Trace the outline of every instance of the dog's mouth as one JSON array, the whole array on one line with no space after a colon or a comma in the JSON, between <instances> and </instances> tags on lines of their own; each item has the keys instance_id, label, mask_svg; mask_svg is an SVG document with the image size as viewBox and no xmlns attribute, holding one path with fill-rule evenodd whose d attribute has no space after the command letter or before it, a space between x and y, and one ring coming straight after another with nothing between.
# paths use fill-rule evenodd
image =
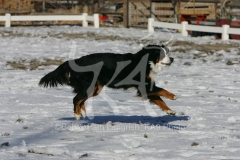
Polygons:
<instances>
[{"instance_id":1,"label":"dog's mouth","mask_svg":"<svg viewBox=\"0 0 240 160\"><path fill-rule=\"evenodd\" d=\"M169 66L172 64L170 63L161 63L162 65Z\"/></svg>"},{"instance_id":2,"label":"dog's mouth","mask_svg":"<svg viewBox=\"0 0 240 160\"><path fill-rule=\"evenodd\" d=\"M161 64L166 66L170 66L171 64L174 60L174 58L170 57L169 56L170 61L168 63L162 62L161 63Z\"/></svg>"}]
</instances>

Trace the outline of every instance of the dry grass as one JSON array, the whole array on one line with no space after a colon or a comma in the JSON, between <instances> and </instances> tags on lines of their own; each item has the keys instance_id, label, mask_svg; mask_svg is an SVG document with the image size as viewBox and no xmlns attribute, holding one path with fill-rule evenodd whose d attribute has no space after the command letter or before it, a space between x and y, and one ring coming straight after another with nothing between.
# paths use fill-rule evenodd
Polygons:
<instances>
[{"instance_id":1,"label":"dry grass","mask_svg":"<svg viewBox=\"0 0 240 160\"><path fill-rule=\"evenodd\" d=\"M181 46L181 48L177 48L171 51L174 52L182 52L184 53L189 51L190 50L196 50L201 51L207 53L214 53L214 51L217 51L224 50L225 52L229 52L231 48L240 48L240 43L235 43L225 44L221 43L211 44L196 44L192 42L184 41L176 41L172 43L173 48L174 47L177 46ZM188 49L183 49L183 47L188 47Z\"/></svg>"},{"instance_id":2,"label":"dry grass","mask_svg":"<svg viewBox=\"0 0 240 160\"><path fill-rule=\"evenodd\" d=\"M58 65L62 64L63 62L63 60L57 60L47 59L44 61L32 60L28 62L24 60L18 61L9 61L8 60L7 65L9 65L14 69L29 70L36 70L38 67L43 66Z\"/></svg>"},{"instance_id":3,"label":"dry grass","mask_svg":"<svg viewBox=\"0 0 240 160\"><path fill-rule=\"evenodd\" d=\"M192 51L200 51L200 53L195 55L194 54L195 58L199 58L206 57L206 54L209 55L213 54L218 51L223 50L227 52L228 52L233 48L238 48L239 50L239 56L240 54L240 43L233 42L228 44L227 43L205 44L197 44L192 42L186 41L173 41L170 46L175 48L170 52L174 52L189 53ZM49 37L60 38L64 38L75 39L77 38L82 39L89 38L99 41L97 40L120 41L118 40L125 41L134 42L138 44L142 43L143 44L154 44L156 40L147 39L149 40L140 41L136 38L130 38L122 37L111 35L100 35L92 32L89 32L80 34L72 33L67 33L53 34L49 33L48 35ZM55 60L49 59L47 59L43 61L36 60L32 60L28 61L24 60L14 61L9 61L5 63L10 66L14 69L28 70L32 70L39 69L38 67L42 66L59 65L64 61L60 59ZM0 36L5 37L33 37L29 34L17 33L10 31L4 31L0 33ZM33 35L36 37L42 36L40 35ZM228 65L230 65L230 62L228 62Z\"/></svg>"}]
</instances>

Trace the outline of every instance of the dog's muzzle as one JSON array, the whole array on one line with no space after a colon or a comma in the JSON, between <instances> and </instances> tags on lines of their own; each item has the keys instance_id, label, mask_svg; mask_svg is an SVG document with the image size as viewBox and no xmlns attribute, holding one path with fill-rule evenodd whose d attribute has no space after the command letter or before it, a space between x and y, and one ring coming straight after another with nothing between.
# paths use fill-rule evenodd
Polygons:
<instances>
[{"instance_id":1,"label":"dog's muzzle","mask_svg":"<svg viewBox=\"0 0 240 160\"><path fill-rule=\"evenodd\" d=\"M172 62L173 64L174 58L170 57L169 56L170 62L168 63L161 63L161 64L169 66L171 65Z\"/></svg>"}]
</instances>

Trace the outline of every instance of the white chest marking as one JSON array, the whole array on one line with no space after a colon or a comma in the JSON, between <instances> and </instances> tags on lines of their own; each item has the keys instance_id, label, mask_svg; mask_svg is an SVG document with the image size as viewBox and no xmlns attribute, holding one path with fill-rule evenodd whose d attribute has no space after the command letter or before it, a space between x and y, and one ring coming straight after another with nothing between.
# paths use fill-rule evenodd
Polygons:
<instances>
[{"instance_id":1,"label":"white chest marking","mask_svg":"<svg viewBox=\"0 0 240 160\"><path fill-rule=\"evenodd\" d=\"M149 62L151 70L150 71L149 75L153 81L154 80L155 80L156 77L161 70L162 67L160 63L156 63L155 65L152 61Z\"/></svg>"}]
</instances>

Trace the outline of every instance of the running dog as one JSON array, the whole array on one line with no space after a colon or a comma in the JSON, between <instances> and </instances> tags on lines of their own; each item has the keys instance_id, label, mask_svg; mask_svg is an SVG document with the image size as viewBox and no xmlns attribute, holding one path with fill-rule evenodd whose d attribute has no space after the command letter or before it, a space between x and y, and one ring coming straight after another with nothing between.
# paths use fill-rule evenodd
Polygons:
<instances>
[{"instance_id":1,"label":"running dog","mask_svg":"<svg viewBox=\"0 0 240 160\"><path fill-rule=\"evenodd\" d=\"M124 54L106 53L96 53L84 56L78 59L66 61L53 71L44 76L39 83L40 86L49 87L55 87L59 85L68 85L72 87L73 91L77 95L73 98L74 112L75 117L78 121L82 115L85 119L86 115L85 102L88 98L98 95L104 86L115 89L124 89L135 88L137 91L137 96L147 99L158 106L169 115L175 115L176 112L170 109L160 97L163 97L172 100L176 100L177 98L174 94L156 86L154 80L161 68L165 66L170 66L174 59L168 56L169 49L163 45L149 45L143 48L135 54L129 53Z\"/></svg>"}]
</instances>

